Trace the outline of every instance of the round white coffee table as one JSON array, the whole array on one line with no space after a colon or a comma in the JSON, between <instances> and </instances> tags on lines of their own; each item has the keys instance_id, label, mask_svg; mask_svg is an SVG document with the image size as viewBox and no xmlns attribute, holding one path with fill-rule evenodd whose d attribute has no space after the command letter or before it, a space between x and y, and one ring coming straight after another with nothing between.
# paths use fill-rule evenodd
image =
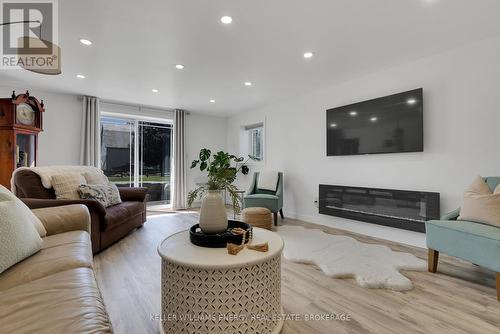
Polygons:
<instances>
[{"instance_id":1,"label":"round white coffee table","mask_svg":"<svg viewBox=\"0 0 500 334\"><path fill-rule=\"evenodd\" d=\"M283 326L281 302L281 253L284 245L280 236L273 232L258 228L253 228L253 243L269 242L269 252L259 252L245 248L236 255L228 255L226 248L204 248L192 244L189 239L189 231L182 231L167 238L157 247L162 260L162 311L160 325L160 333L174 334L179 333L243 333L278 334Z\"/></svg>"}]
</instances>

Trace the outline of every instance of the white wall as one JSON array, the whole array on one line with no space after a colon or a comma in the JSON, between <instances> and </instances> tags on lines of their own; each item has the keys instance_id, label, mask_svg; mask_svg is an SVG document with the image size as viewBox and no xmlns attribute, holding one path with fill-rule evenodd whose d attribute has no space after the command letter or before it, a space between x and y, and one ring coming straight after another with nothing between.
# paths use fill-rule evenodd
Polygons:
<instances>
[{"instance_id":1,"label":"white wall","mask_svg":"<svg viewBox=\"0 0 500 334\"><path fill-rule=\"evenodd\" d=\"M237 115L228 119L228 150L237 150L239 144L239 129L244 125L266 120L266 162L262 168L285 171L285 215L384 238L424 246L424 234L410 232L320 215L313 201L317 199L319 183L441 192L441 212L446 212L459 206L464 189L476 175L500 175L500 64L500 37L487 40L407 64L390 68L338 85L271 105L258 110ZM413 89L424 87L424 132L425 152L419 153L332 157L326 157L326 139L325 113L326 109ZM239 180L243 184L248 183L249 177Z\"/></svg>"},{"instance_id":2,"label":"white wall","mask_svg":"<svg viewBox=\"0 0 500 334\"><path fill-rule=\"evenodd\" d=\"M214 153L221 150L226 150L226 119L223 117L205 115L191 112L186 118L185 138L187 177L187 190L190 191L196 187L195 182L206 180L206 173L200 172L198 168L194 169L189 168L193 160L199 159L199 151L203 148L208 148Z\"/></svg>"},{"instance_id":3,"label":"white wall","mask_svg":"<svg viewBox=\"0 0 500 334\"><path fill-rule=\"evenodd\" d=\"M63 94L44 91L21 86L16 87L0 85L0 96L6 98L11 96L13 89L17 94L24 93L28 89L31 95L43 100L44 102L46 111L43 116L43 123L44 131L39 134L39 157L38 166L57 165L73 165L79 163L80 148L81 120L82 101L75 95Z\"/></svg>"},{"instance_id":4,"label":"white wall","mask_svg":"<svg viewBox=\"0 0 500 334\"><path fill-rule=\"evenodd\" d=\"M172 110L154 108L141 106L136 106L124 104L117 102L111 102L101 101L100 106L101 112L118 114L128 116L137 116L155 118L171 120L173 121L174 117L174 114Z\"/></svg>"},{"instance_id":5,"label":"white wall","mask_svg":"<svg viewBox=\"0 0 500 334\"><path fill-rule=\"evenodd\" d=\"M0 85L0 97L10 97L14 88L17 94L29 90L31 95L44 100L46 111L44 115L44 130L39 137L39 166L58 165L75 165L79 164L81 138L82 110L82 101L80 96L43 91L29 87L13 87ZM205 147L215 150L224 150L226 146L226 119L221 117L191 113L186 117L186 160L189 169L191 161L197 158L200 149ZM173 119L173 112L143 107L140 114L150 117ZM126 114L137 113L137 108L117 105L110 103L102 103L107 112L118 112ZM193 170L188 170L188 191L194 187L195 179L201 175L199 171Z\"/></svg>"}]
</instances>

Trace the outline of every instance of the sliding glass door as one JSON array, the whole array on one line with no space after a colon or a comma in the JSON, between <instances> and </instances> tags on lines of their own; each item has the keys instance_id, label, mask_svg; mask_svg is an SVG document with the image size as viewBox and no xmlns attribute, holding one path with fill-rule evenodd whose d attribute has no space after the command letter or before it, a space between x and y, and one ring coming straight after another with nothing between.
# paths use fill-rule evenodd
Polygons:
<instances>
[{"instance_id":1,"label":"sliding glass door","mask_svg":"<svg viewBox=\"0 0 500 334\"><path fill-rule=\"evenodd\" d=\"M139 169L138 174L138 180L139 186L148 188L148 192L150 197L149 202L157 204L170 204L171 194L171 156L172 124L166 124L138 121L139 137L138 135L139 143L138 149L139 153L138 162Z\"/></svg>"},{"instance_id":2,"label":"sliding glass door","mask_svg":"<svg viewBox=\"0 0 500 334\"><path fill-rule=\"evenodd\" d=\"M135 150L135 122L125 119L106 117L101 117L101 168L110 181L115 183L119 187L132 187L135 185L134 180L134 170L135 166L134 162Z\"/></svg>"},{"instance_id":3,"label":"sliding glass door","mask_svg":"<svg viewBox=\"0 0 500 334\"><path fill-rule=\"evenodd\" d=\"M171 199L172 130L172 124L165 122L152 121L140 119L134 119L111 116L103 116L101 120L101 168L111 181L120 186L148 187L148 205L170 205Z\"/></svg>"}]
</instances>

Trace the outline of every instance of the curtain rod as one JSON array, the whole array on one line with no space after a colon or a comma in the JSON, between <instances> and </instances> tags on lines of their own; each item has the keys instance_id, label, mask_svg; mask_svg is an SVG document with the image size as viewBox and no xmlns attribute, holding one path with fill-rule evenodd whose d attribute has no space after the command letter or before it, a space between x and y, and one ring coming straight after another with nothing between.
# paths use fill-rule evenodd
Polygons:
<instances>
[{"instance_id":1,"label":"curtain rod","mask_svg":"<svg viewBox=\"0 0 500 334\"><path fill-rule=\"evenodd\" d=\"M143 108L148 108L154 110L162 111L173 112L176 110L174 109L161 108L157 107L144 105L138 104L129 103L113 100L104 99L100 99L101 103L106 103L124 106L131 107L136 107L140 109ZM84 95L80 95L78 99L83 99ZM190 112L186 111L186 115L190 115Z\"/></svg>"}]
</instances>

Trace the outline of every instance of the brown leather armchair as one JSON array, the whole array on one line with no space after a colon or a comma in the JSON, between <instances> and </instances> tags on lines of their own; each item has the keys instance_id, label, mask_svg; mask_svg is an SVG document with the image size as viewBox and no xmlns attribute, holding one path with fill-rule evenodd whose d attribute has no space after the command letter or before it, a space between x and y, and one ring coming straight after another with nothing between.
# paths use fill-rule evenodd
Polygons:
<instances>
[{"instance_id":1,"label":"brown leather armchair","mask_svg":"<svg viewBox=\"0 0 500 334\"><path fill-rule=\"evenodd\" d=\"M147 188L118 188L123 203L106 208L102 204L95 200L84 199L76 200L57 200L53 189L48 189L44 188L39 176L31 170L23 170L17 172L14 178L15 190L16 194L30 209L34 209L75 204L84 204L89 210L91 217L91 232L92 250L94 254L104 249L125 236L134 229L142 226L146 220L146 202Z\"/></svg>"}]
</instances>

